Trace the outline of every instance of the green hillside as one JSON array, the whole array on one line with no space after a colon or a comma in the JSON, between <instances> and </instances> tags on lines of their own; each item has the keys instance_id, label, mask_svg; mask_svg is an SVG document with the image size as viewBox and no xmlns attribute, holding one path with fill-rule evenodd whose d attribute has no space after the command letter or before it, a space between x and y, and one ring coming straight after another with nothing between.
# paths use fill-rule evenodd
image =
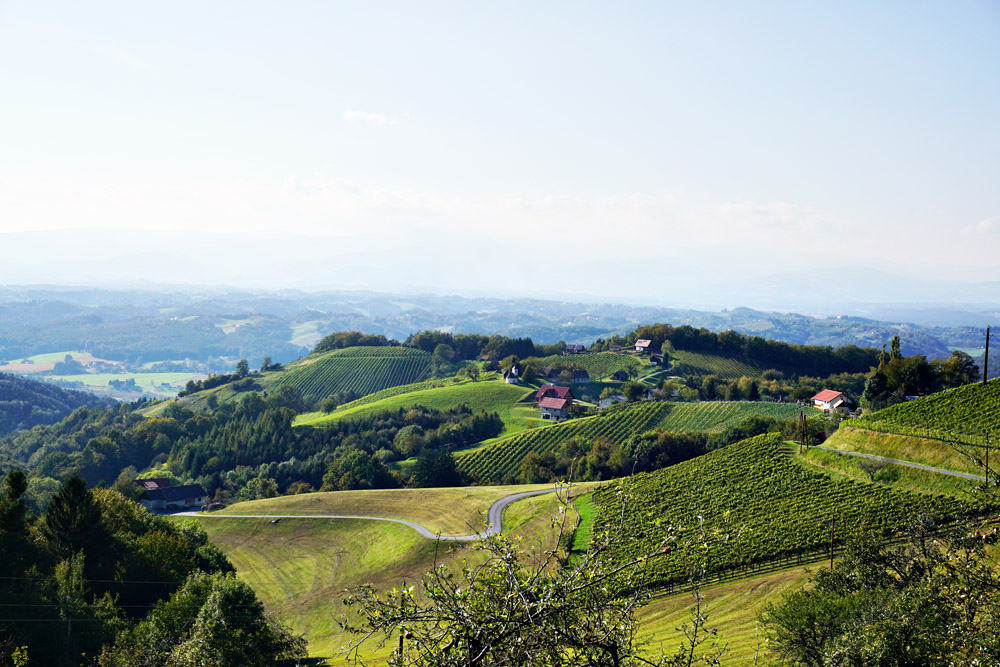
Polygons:
<instances>
[{"instance_id":1,"label":"green hillside","mask_svg":"<svg viewBox=\"0 0 1000 667\"><path fill-rule=\"evenodd\" d=\"M647 402L627 406L611 411L607 414L577 419L528 431L490 444L457 457L458 468L483 480L502 480L507 476L517 474L525 457L531 452L540 453L557 450L562 444L573 438L595 438L602 435L615 442L623 442L631 436L652 429L669 412L669 404L660 402Z\"/></svg>"},{"instance_id":2,"label":"green hillside","mask_svg":"<svg viewBox=\"0 0 1000 667\"><path fill-rule=\"evenodd\" d=\"M639 373L652 370L647 361L628 354L615 352L600 352L591 354L569 355L554 355L538 359L540 367L552 366L556 364L574 364L586 370L593 380L600 380L619 370L627 371L631 368L639 369Z\"/></svg>"},{"instance_id":3,"label":"green hillside","mask_svg":"<svg viewBox=\"0 0 1000 667\"><path fill-rule=\"evenodd\" d=\"M964 434L996 434L1000 429L1000 378L985 383L975 383L935 393L919 399L898 404L849 421L850 426L878 432L925 437L949 437L948 431Z\"/></svg>"},{"instance_id":4,"label":"green hillside","mask_svg":"<svg viewBox=\"0 0 1000 667\"><path fill-rule=\"evenodd\" d=\"M724 379L737 379L741 377L758 377L764 369L752 362L741 358L721 355L687 351L676 351L671 353L673 363L672 374L683 376L693 375L698 376L714 374Z\"/></svg>"},{"instance_id":5,"label":"green hillside","mask_svg":"<svg viewBox=\"0 0 1000 667\"><path fill-rule=\"evenodd\" d=\"M599 488L593 495L597 508L595 534L603 530L626 531L626 538L615 554L621 560L659 552L675 538L682 542L691 538L702 520L709 534L707 557L714 571L749 565L769 559L823 549L829 544L831 516L837 520L837 540L868 532L889 536L901 528L917 512L932 513L943 519L952 519L977 511L972 502L950 497L904 491L832 477L797 464L784 452L779 434L767 434L739 442L684 463ZM649 561L651 583L660 584L685 578L685 566L680 555L667 554ZM623 518L619 502L619 491L631 485Z\"/></svg>"},{"instance_id":6,"label":"green hillside","mask_svg":"<svg viewBox=\"0 0 1000 667\"><path fill-rule=\"evenodd\" d=\"M524 458L531 452L539 454L556 450L572 438L591 439L602 436L620 445L631 436L656 428L679 432L697 432L720 433L751 416L792 419L805 409L808 417L819 414L818 410L791 404L740 401L736 402L705 402L695 403L645 402L620 406L607 413L542 427L496 441L478 449L459 455L458 462L460 468L485 480L501 480L508 475L516 475Z\"/></svg>"},{"instance_id":7,"label":"green hillside","mask_svg":"<svg viewBox=\"0 0 1000 667\"><path fill-rule=\"evenodd\" d=\"M518 402L535 392L530 389L504 383L501 379L475 382L468 381L437 387L416 390L387 397L377 401L351 404L342 406L330 414L312 413L307 417L296 421L296 425L305 425L317 427L343 420L368 416L383 411L397 411L418 405L441 410L446 410L462 404L468 405L473 412L497 412L504 422L507 432L512 433L545 423L538 417L538 412L526 404L518 406ZM421 383L407 386L420 387Z\"/></svg>"},{"instance_id":8,"label":"green hillside","mask_svg":"<svg viewBox=\"0 0 1000 667\"><path fill-rule=\"evenodd\" d=\"M412 383L422 379L428 370L431 358L429 354L412 348L400 347L352 347L310 356L288 365L285 370L263 380L262 384L276 388L285 385L298 388L306 400L314 401L339 392L354 392L360 395L370 394L389 387Z\"/></svg>"}]
</instances>

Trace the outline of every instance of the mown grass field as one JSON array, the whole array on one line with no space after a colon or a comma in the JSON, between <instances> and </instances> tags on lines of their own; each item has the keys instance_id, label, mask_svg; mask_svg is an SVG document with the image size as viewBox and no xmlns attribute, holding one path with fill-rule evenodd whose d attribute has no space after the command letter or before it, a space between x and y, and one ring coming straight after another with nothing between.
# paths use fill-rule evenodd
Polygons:
<instances>
[{"instance_id":1,"label":"mown grass field","mask_svg":"<svg viewBox=\"0 0 1000 667\"><path fill-rule=\"evenodd\" d=\"M929 493L939 493L965 498L977 486L977 482L934 472L894 464L873 462L859 457L813 448L805 448L800 455L796 446L792 455L794 460L837 477L866 482L870 482L901 489Z\"/></svg>"},{"instance_id":2,"label":"mown grass field","mask_svg":"<svg viewBox=\"0 0 1000 667\"><path fill-rule=\"evenodd\" d=\"M985 384L979 382L935 393L915 400L902 403L850 420L850 425L872 431L895 434L951 438L949 432L965 434L997 434L1000 430L1000 377ZM932 433L923 433L926 429Z\"/></svg>"},{"instance_id":3,"label":"mown grass field","mask_svg":"<svg viewBox=\"0 0 1000 667\"><path fill-rule=\"evenodd\" d=\"M498 412L505 425L507 433L515 433L544 423L538 416L537 411L516 410L518 402L533 394L534 390L515 385L509 385L500 380L469 381L437 387L417 390L350 407L344 406L328 415L311 413L308 417L296 420L296 426L305 425L317 427L347 419L360 418L382 411L395 411L419 405L440 410L446 410L462 404L468 405L473 412Z\"/></svg>"},{"instance_id":4,"label":"mown grass field","mask_svg":"<svg viewBox=\"0 0 1000 667\"><path fill-rule=\"evenodd\" d=\"M196 519L237 567L238 576L252 585L269 610L308 638L310 655L330 657L351 639L335 622L345 609L341 602L347 588L369 581L382 589L417 584L422 574L430 569L435 561L455 564L461 558L475 556L467 546L439 543L422 537L409 527L385 522L359 520L271 519L237 519L204 517ZM485 510L494 500L512 493L551 485L394 490L375 492L342 492L310 494L238 504L226 509L226 513L338 513L406 518L459 533L467 532L467 522L478 520L480 510ZM547 495L517 502L507 508L504 519L505 533L522 536L522 544L548 548L553 542L549 521L558 515L556 497ZM385 659L392 649L387 646L375 653L376 658Z\"/></svg>"},{"instance_id":5,"label":"mown grass field","mask_svg":"<svg viewBox=\"0 0 1000 667\"><path fill-rule=\"evenodd\" d=\"M731 357L687 351L676 351L670 354L674 359L673 374L682 376L691 375L700 376L714 374L724 379L737 379L741 377L758 377L764 369L754 363L747 360Z\"/></svg>"},{"instance_id":6,"label":"mown grass field","mask_svg":"<svg viewBox=\"0 0 1000 667\"><path fill-rule=\"evenodd\" d=\"M96 361L108 361L97 358L86 352L72 351L39 354L14 360L9 360L9 363L0 364L0 372L8 372L22 374L28 374L52 371L56 363L64 360L68 353L74 360L84 364ZM25 360L29 363L21 363Z\"/></svg>"},{"instance_id":7,"label":"mown grass field","mask_svg":"<svg viewBox=\"0 0 1000 667\"><path fill-rule=\"evenodd\" d=\"M978 447L969 447L956 444L952 445L938 440L874 432L848 426L841 426L822 446L834 449L866 453L960 472L981 475L981 470L970 457L982 455Z\"/></svg>"},{"instance_id":8,"label":"mown grass field","mask_svg":"<svg viewBox=\"0 0 1000 667\"><path fill-rule=\"evenodd\" d=\"M759 646L758 665L776 664L767 650L764 628L757 625L758 614L770 603L778 603L784 595L807 586L810 570L815 571L821 565L813 565L774 572L749 578L706 587L703 591L704 597L702 611L707 614L707 628L717 630L721 645L727 647L722 659L722 665L752 665ZM682 593L656 599L641 610L638 637L652 648L661 647L670 655L682 642L685 636L678 629L682 624L690 623L694 600L691 593Z\"/></svg>"}]
</instances>

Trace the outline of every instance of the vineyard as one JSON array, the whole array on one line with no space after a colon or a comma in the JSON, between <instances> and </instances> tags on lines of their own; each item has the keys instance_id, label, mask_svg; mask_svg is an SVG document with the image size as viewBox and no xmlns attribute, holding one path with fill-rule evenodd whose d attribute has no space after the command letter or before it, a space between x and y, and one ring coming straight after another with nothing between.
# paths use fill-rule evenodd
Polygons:
<instances>
[{"instance_id":1,"label":"vineyard","mask_svg":"<svg viewBox=\"0 0 1000 667\"><path fill-rule=\"evenodd\" d=\"M573 363L586 370L593 380L599 380L607 377L619 370L627 371L631 368L639 369L642 364L634 357L626 354L609 352L601 352L599 353L567 356L555 355L539 359L540 367L546 367L558 363Z\"/></svg>"},{"instance_id":2,"label":"vineyard","mask_svg":"<svg viewBox=\"0 0 1000 667\"><path fill-rule=\"evenodd\" d=\"M674 360L673 374L683 376L700 376L714 374L724 379L738 379L742 377L758 377L764 369L749 361L731 357L687 351L676 351L671 354Z\"/></svg>"},{"instance_id":3,"label":"vineyard","mask_svg":"<svg viewBox=\"0 0 1000 667\"><path fill-rule=\"evenodd\" d=\"M601 435L616 443L622 443L632 435L644 432L656 426L669 411L670 405L666 403L653 402L635 404L613 411L609 414L573 420L560 424L535 429L507 438L457 457L458 468L477 476L481 481L492 480L501 480L508 475L515 475L519 472L522 461L530 452L541 453L557 450L562 444L573 438L595 438Z\"/></svg>"},{"instance_id":4,"label":"vineyard","mask_svg":"<svg viewBox=\"0 0 1000 667\"><path fill-rule=\"evenodd\" d=\"M787 403L735 401L728 402L672 403L669 413L655 426L672 432L722 432L750 416L756 416L784 420L796 418L803 411L808 417L821 415L819 409Z\"/></svg>"},{"instance_id":5,"label":"vineyard","mask_svg":"<svg viewBox=\"0 0 1000 667\"><path fill-rule=\"evenodd\" d=\"M367 395L387 388L416 382L426 374L430 363L430 354L410 348L398 347L354 347L341 349L315 357L309 357L275 376L268 386L276 388L285 384L298 388L306 400L315 401L336 393L352 391L360 395Z\"/></svg>"},{"instance_id":6,"label":"vineyard","mask_svg":"<svg viewBox=\"0 0 1000 667\"><path fill-rule=\"evenodd\" d=\"M847 425L871 431L944 440L951 440L955 434L996 434L1000 429L1000 379L994 379L985 384L976 383L943 391L912 401L898 404L859 418L848 420ZM974 441L978 438L963 437L962 441Z\"/></svg>"},{"instance_id":7,"label":"vineyard","mask_svg":"<svg viewBox=\"0 0 1000 667\"><path fill-rule=\"evenodd\" d=\"M706 555L711 573L824 548L830 541L830 518L835 518L835 537L841 544L846 537L870 533L889 537L904 527L916 513L931 513L941 520L952 520L984 510L967 500L900 490L878 485L833 478L798 465L783 452L779 434L768 434L749 439L674 466L598 488L593 497L598 506L594 534L609 530L618 531L622 517L620 498L627 498L621 538L613 556L622 561L661 551L690 539L703 543L694 533L701 520L709 533ZM661 585L686 579L685 558L692 552L677 548L672 553L649 560L650 585Z\"/></svg>"},{"instance_id":8,"label":"vineyard","mask_svg":"<svg viewBox=\"0 0 1000 667\"><path fill-rule=\"evenodd\" d=\"M417 405L440 410L448 410L464 404L474 412L497 412L509 430L514 430L516 418L512 413L512 407L534 391L515 385L510 385L498 380L473 382L469 381L453 383L449 380L445 386L417 390L386 397L374 402L363 404L352 403L341 407L329 415L321 415L299 423L320 426L344 420L362 418L383 411L395 412L401 409L408 409ZM419 387L425 383L418 383L409 387Z\"/></svg>"}]
</instances>

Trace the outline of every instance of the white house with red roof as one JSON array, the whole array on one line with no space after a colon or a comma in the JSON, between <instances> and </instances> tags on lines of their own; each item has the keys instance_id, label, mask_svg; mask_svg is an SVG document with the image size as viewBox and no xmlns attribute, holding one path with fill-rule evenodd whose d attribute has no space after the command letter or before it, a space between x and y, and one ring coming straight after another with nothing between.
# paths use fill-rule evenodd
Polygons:
<instances>
[{"instance_id":1,"label":"white house with red roof","mask_svg":"<svg viewBox=\"0 0 1000 667\"><path fill-rule=\"evenodd\" d=\"M539 406L541 414L541 418L545 420L560 421L569 417L569 407L572 403L572 399L568 398L560 398L553 396L546 396L539 401Z\"/></svg>"},{"instance_id":2,"label":"white house with red roof","mask_svg":"<svg viewBox=\"0 0 1000 667\"><path fill-rule=\"evenodd\" d=\"M641 353L646 353L652 351L652 341L648 339L640 339L635 342L635 351Z\"/></svg>"},{"instance_id":3,"label":"white house with red roof","mask_svg":"<svg viewBox=\"0 0 1000 667\"><path fill-rule=\"evenodd\" d=\"M832 390L823 390L812 397L815 407L819 408L827 412L832 412L841 408L846 408L846 398L843 393Z\"/></svg>"}]
</instances>

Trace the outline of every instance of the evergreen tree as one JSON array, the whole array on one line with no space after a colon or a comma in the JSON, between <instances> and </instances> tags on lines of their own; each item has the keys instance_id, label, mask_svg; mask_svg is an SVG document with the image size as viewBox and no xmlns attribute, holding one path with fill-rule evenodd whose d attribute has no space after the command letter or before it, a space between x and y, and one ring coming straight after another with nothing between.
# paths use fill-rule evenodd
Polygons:
<instances>
[{"instance_id":1,"label":"evergreen tree","mask_svg":"<svg viewBox=\"0 0 1000 667\"><path fill-rule=\"evenodd\" d=\"M43 518L44 532L51 550L60 558L69 558L81 551L87 554L97 551L101 545L103 534L101 527L101 512L85 482L81 477L74 475L66 480L50 502Z\"/></svg>"}]
</instances>

